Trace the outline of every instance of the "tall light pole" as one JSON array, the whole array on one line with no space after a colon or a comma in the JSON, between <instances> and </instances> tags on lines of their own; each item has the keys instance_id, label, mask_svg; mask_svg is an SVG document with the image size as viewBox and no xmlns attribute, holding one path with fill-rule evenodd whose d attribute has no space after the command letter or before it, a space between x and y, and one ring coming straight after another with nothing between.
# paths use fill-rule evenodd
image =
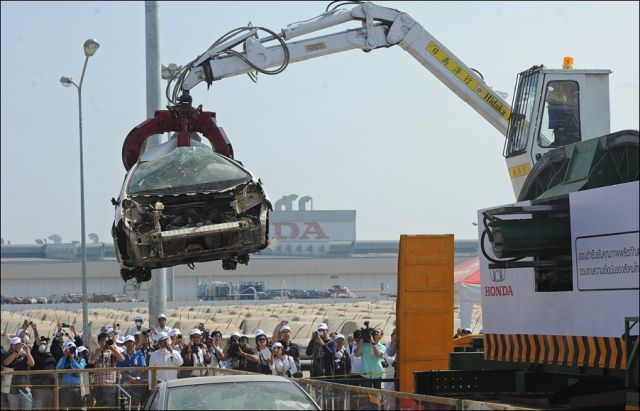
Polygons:
<instances>
[{"instance_id":1,"label":"tall light pole","mask_svg":"<svg viewBox=\"0 0 640 411\"><path fill-rule=\"evenodd\" d=\"M99 47L99 43L94 39L87 39L83 45L84 49L85 59L79 84L75 83L72 78L68 76L64 76L60 78L61 84L65 87L75 86L78 92L79 124L79 143L80 165L80 194L81 216L81 262L82 284L82 305L83 317L82 321L83 325L83 339L88 346L90 340L90 332L88 324L88 300L86 270L86 253L85 218L84 185L83 160L82 106L82 87L85 73L89 57L93 56Z\"/></svg>"},{"instance_id":2,"label":"tall light pole","mask_svg":"<svg viewBox=\"0 0 640 411\"><path fill-rule=\"evenodd\" d=\"M179 66L174 63L171 63L167 66L161 64L161 78L170 82L172 78L173 78L182 70L182 66ZM169 267L166 269L167 281L167 297L168 301L174 301L175 295L174 290L175 280L175 276L174 267ZM166 137L170 138L170 133L168 133ZM170 101L166 102L169 106Z\"/></svg>"}]
</instances>

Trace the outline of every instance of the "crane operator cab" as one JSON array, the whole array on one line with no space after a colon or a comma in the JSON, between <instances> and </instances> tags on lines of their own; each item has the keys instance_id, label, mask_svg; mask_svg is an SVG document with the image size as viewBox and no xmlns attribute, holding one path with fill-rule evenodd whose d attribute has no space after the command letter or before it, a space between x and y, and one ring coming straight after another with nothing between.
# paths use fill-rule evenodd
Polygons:
<instances>
[{"instance_id":1,"label":"crane operator cab","mask_svg":"<svg viewBox=\"0 0 640 411\"><path fill-rule=\"evenodd\" d=\"M610 134L609 83L610 70L592 69L549 69L542 66L535 66L518 75L515 90L504 153L514 185L515 192L519 193L529 172L546 152L556 148Z\"/></svg>"},{"instance_id":2,"label":"crane operator cab","mask_svg":"<svg viewBox=\"0 0 640 411\"><path fill-rule=\"evenodd\" d=\"M553 137L553 141L546 146L553 147L557 147L562 146L580 141L579 100L579 90L577 82L573 81L552 81L547 84L547 91L543 111L543 120L541 126L540 139L546 138L550 131ZM546 130L543 126L547 124Z\"/></svg>"}]
</instances>

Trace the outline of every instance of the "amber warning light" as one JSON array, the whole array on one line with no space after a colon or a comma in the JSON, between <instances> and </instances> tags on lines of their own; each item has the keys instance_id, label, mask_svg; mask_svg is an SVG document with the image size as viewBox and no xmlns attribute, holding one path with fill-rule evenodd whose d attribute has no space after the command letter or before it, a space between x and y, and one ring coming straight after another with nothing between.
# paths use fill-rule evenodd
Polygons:
<instances>
[{"instance_id":1,"label":"amber warning light","mask_svg":"<svg viewBox=\"0 0 640 411\"><path fill-rule=\"evenodd\" d=\"M566 56L568 57L564 57L563 62L563 69L568 70L568 69L572 69L574 68L573 63L574 65L574 61L573 57Z\"/></svg>"}]
</instances>

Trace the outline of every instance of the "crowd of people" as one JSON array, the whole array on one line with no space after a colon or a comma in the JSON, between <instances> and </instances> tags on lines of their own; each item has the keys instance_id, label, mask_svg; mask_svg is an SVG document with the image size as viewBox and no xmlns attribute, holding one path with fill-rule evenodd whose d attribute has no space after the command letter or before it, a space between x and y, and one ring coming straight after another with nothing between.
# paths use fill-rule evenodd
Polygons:
<instances>
[{"instance_id":1,"label":"crowd of people","mask_svg":"<svg viewBox=\"0 0 640 411\"><path fill-rule=\"evenodd\" d=\"M84 344L84 338L77 333L74 325L58 324L52 339L40 335L34 322L26 320L11 339L9 350L2 349L2 371L96 369L90 372L63 372L60 377L60 407L77 409L91 407L116 408L118 404L118 384L130 395L133 406L143 404L147 397L150 378L160 382L179 378L209 375L207 368L228 368L236 370L298 378L303 376L300 358L301 348L291 341L291 329L286 321L281 321L271 336L259 329L249 336L232 331L224 344L220 330L209 331L202 322L183 337L181 330L168 327L166 315L160 314L155 324L146 329L142 315L134 317L134 325L123 331L118 323L103 326L96 337L97 347L92 353ZM381 342L383 330L371 328L361 329L347 336L330 331L327 324L319 323L304 351L311 361L310 374L312 378L330 378L369 379L393 378L397 345L395 329L391 335L391 342L385 346ZM42 372L27 376L4 376L2 383L2 406L11 409L50 409L54 407L54 374ZM393 384L376 382L372 385L379 388L393 389ZM112 370L130 367L146 367L134 370ZM168 369L150 371L154 367L170 367Z\"/></svg>"}]
</instances>

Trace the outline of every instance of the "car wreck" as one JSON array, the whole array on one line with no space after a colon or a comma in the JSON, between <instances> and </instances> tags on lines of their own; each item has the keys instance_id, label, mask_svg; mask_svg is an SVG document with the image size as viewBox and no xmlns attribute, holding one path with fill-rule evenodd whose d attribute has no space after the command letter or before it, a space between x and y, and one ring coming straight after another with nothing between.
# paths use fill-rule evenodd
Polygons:
<instances>
[{"instance_id":1,"label":"car wreck","mask_svg":"<svg viewBox=\"0 0 640 411\"><path fill-rule=\"evenodd\" d=\"M151 279L151 269L187 264L192 267L195 262L221 260L223 270L235 269L238 263L247 264L250 255L268 246L268 216L272 206L259 181L237 161L215 152L212 148L202 143L197 133L191 133L189 146L180 146L175 136L165 143L147 150L129 170L126 176L118 200L111 199L116 209L112 233L123 280L136 279L139 283Z\"/></svg>"}]
</instances>

